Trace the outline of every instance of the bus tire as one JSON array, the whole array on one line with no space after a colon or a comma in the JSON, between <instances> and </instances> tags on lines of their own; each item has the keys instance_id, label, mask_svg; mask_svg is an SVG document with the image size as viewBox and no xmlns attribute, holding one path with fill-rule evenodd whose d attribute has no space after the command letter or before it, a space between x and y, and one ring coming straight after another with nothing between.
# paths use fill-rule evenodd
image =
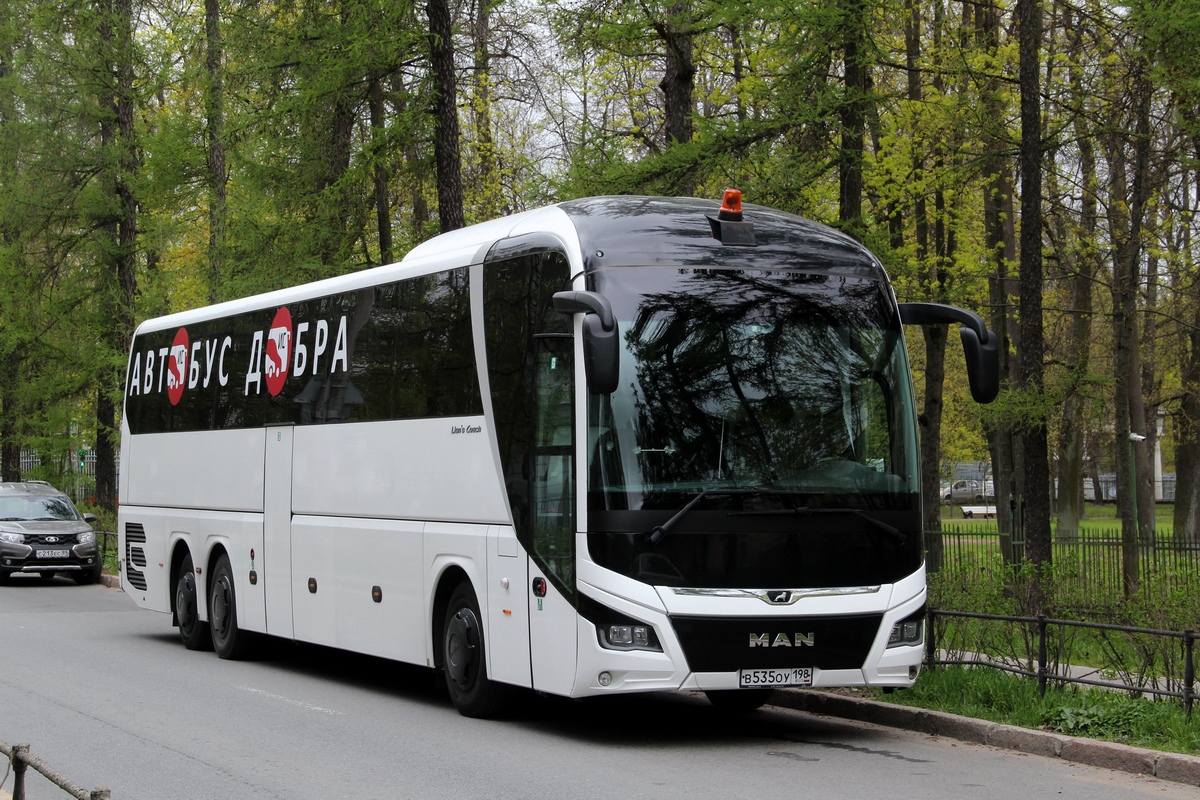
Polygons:
<instances>
[{"instance_id":1,"label":"bus tire","mask_svg":"<svg viewBox=\"0 0 1200 800\"><path fill-rule=\"evenodd\" d=\"M237 659L244 656L249 646L250 634L238 628L236 605L236 594L234 577L228 556L223 552L218 558L210 576L208 584L208 599L209 625L213 647L219 657L226 659Z\"/></svg>"},{"instance_id":2,"label":"bus tire","mask_svg":"<svg viewBox=\"0 0 1200 800\"><path fill-rule=\"evenodd\" d=\"M478 603L471 585L465 581L457 586L451 595L444 621L442 641L442 662L447 688L452 701L458 711L466 717L486 718L500 715L507 710L513 698L513 688L490 680L487 676L485 644Z\"/></svg>"},{"instance_id":3,"label":"bus tire","mask_svg":"<svg viewBox=\"0 0 1200 800\"><path fill-rule=\"evenodd\" d=\"M177 576L175 594L175 615L180 638L185 647L190 650L207 650L213 648L208 623L199 619L199 600L196 586L194 566L190 554L185 556Z\"/></svg>"},{"instance_id":4,"label":"bus tire","mask_svg":"<svg viewBox=\"0 0 1200 800\"><path fill-rule=\"evenodd\" d=\"M774 690L767 688L755 689L715 690L705 692L706 696L711 704L720 711L732 713L747 713L758 709L769 701Z\"/></svg>"}]
</instances>

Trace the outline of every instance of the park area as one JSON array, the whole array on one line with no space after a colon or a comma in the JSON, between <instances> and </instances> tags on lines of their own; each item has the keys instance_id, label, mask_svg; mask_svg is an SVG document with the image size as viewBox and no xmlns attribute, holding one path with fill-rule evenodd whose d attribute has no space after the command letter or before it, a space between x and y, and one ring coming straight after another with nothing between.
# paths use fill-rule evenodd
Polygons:
<instances>
[{"instance_id":1,"label":"park area","mask_svg":"<svg viewBox=\"0 0 1200 800\"><path fill-rule=\"evenodd\" d=\"M928 664L937 665L912 696L898 700L1002 721L1087 735L1094 735L1185 752L1197 752L1200 733L1191 711L1195 696L1194 643L1200 619L1200 545L1174 538L1170 505L1157 506L1155 537L1137 545L1138 581L1134 588L1123 582L1121 528L1113 505L1090 505L1075 537L1053 537L1051 564L1039 571L1023 559L1024 545L1019 536L999 532L996 519L963 519L957 507L944 507L941 533L926 532L926 548L940 535L942 549L941 567L929 574ZM1155 739L1155 729L1168 737ZM1175 721L1165 725L1163 714Z\"/></svg>"}]
</instances>

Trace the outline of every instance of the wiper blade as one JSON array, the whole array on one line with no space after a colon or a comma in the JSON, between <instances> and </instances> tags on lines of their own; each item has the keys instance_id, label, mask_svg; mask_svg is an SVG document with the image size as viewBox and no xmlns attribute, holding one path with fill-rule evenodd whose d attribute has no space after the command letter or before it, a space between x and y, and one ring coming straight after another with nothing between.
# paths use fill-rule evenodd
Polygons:
<instances>
[{"instance_id":1,"label":"wiper blade","mask_svg":"<svg viewBox=\"0 0 1200 800\"><path fill-rule=\"evenodd\" d=\"M796 492L758 487L709 489L700 492L693 497L667 520L650 531L649 543L654 546L667 535L677 522L696 506L699 502L708 497L722 496L777 494L794 494Z\"/></svg>"},{"instance_id":2,"label":"wiper blade","mask_svg":"<svg viewBox=\"0 0 1200 800\"><path fill-rule=\"evenodd\" d=\"M810 515L833 514L848 514L857 516L872 524L876 529L886 534L897 543L902 544L907 541L907 535L893 526L881 520L858 509L842 508L820 508L799 507L788 509L784 509L728 512L732 515Z\"/></svg>"}]
</instances>

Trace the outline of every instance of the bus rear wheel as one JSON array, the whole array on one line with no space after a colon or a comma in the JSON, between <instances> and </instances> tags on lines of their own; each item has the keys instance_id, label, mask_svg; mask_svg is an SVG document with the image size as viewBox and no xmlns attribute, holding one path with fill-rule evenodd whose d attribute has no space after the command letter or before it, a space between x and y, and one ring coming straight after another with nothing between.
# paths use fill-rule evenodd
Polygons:
<instances>
[{"instance_id":1,"label":"bus rear wheel","mask_svg":"<svg viewBox=\"0 0 1200 800\"><path fill-rule=\"evenodd\" d=\"M180 566L175 589L175 614L180 638L185 647L190 650L206 650L211 648L212 644L209 632L209 624L199 619L199 604L194 567L191 557L187 555Z\"/></svg>"},{"instance_id":2,"label":"bus rear wheel","mask_svg":"<svg viewBox=\"0 0 1200 800\"><path fill-rule=\"evenodd\" d=\"M464 716L482 718L498 716L508 710L514 696L512 687L492 681L487 677L485 645L478 603L470 583L464 582L459 584L451 595L444 620L442 643L442 664L450 697L456 708Z\"/></svg>"},{"instance_id":3,"label":"bus rear wheel","mask_svg":"<svg viewBox=\"0 0 1200 800\"><path fill-rule=\"evenodd\" d=\"M237 659L244 656L250 644L250 633L239 629L237 620L235 583L229 557L223 553L219 557L211 574L208 584L208 603L210 631L213 647L219 657L226 659Z\"/></svg>"}]
</instances>

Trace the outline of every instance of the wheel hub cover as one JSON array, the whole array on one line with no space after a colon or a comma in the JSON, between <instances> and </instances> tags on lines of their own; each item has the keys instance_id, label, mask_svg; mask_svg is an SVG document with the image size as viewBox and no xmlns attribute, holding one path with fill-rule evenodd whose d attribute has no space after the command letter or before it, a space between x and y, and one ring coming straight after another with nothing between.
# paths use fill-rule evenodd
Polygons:
<instances>
[{"instance_id":1,"label":"wheel hub cover","mask_svg":"<svg viewBox=\"0 0 1200 800\"><path fill-rule=\"evenodd\" d=\"M448 674L460 687L466 688L470 680L471 669L474 661L477 647L477 622L472 612L468 609L462 609L452 618L447 631L446 656L446 666Z\"/></svg>"},{"instance_id":2,"label":"wheel hub cover","mask_svg":"<svg viewBox=\"0 0 1200 800\"><path fill-rule=\"evenodd\" d=\"M181 625L187 627L191 625L195 618L195 600L194 585L188 575L179 584L176 597L176 612Z\"/></svg>"},{"instance_id":3,"label":"wheel hub cover","mask_svg":"<svg viewBox=\"0 0 1200 800\"><path fill-rule=\"evenodd\" d=\"M215 593L213 613L213 621L215 625L220 631L224 632L228 625L228 615L230 590L228 578L224 576L221 576Z\"/></svg>"}]
</instances>

